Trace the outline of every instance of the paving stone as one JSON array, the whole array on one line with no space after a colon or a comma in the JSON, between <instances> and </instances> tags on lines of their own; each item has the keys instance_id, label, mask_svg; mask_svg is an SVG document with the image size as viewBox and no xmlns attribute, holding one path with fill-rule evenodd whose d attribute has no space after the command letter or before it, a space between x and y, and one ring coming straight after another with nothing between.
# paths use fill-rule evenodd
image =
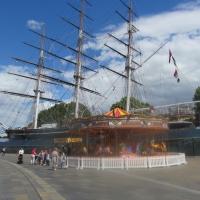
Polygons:
<instances>
[{"instance_id":1,"label":"paving stone","mask_svg":"<svg viewBox=\"0 0 200 200\"><path fill-rule=\"evenodd\" d=\"M183 199L198 200L200 199L200 175L199 171L200 161L200 157L187 157L188 164L179 166L163 168L140 169L124 170L95 170L89 169L77 170L74 168L70 168L67 170L63 170L57 169L57 171L52 171L51 167L35 166L27 165L30 159L30 155L25 155L24 158L27 164L19 165L16 164L16 155L9 155L5 157L4 162L0 157L0 197L3 194L7 195L10 190L12 190L12 195L6 197L9 198L13 198L13 195L17 195L18 191L23 191L28 196L24 196L24 198L28 198L32 200L43 199L61 200L66 199L75 200L79 199L84 200L105 200L110 199L143 200L160 199L164 200L173 199L179 200ZM21 185L21 190L18 184ZM3 192L2 187L5 189ZM7 160L10 163L6 163Z\"/></svg>"}]
</instances>

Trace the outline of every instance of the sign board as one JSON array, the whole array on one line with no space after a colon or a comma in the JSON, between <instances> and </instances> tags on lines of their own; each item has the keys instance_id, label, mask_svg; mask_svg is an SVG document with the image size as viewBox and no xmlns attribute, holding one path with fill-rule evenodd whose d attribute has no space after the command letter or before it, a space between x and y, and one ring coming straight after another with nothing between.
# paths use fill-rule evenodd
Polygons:
<instances>
[{"instance_id":1,"label":"sign board","mask_svg":"<svg viewBox=\"0 0 200 200\"><path fill-rule=\"evenodd\" d=\"M58 144L69 143L82 142L82 138L54 138L54 143Z\"/></svg>"}]
</instances>

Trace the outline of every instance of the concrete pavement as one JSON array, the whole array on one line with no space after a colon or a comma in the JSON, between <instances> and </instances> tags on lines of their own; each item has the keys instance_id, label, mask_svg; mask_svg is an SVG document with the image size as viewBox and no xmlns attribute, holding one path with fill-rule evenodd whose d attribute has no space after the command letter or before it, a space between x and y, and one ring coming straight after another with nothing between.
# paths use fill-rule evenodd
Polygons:
<instances>
[{"instance_id":1,"label":"concrete pavement","mask_svg":"<svg viewBox=\"0 0 200 200\"><path fill-rule=\"evenodd\" d=\"M30 155L24 155L24 162L22 165L16 164L17 159L17 155L12 154L8 154L0 157L0 199L18 199L22 200L35 199L49 199L58 200L62 199L77 200L112 200L123 199L127 200L131 199L138 200L155 200L159 199L166 200L173 199L182 200L180 199L196 200L200 200L200 157L187 157L186 159L189 164L185 165L161 168L121 170L122 169L107 170L103 170L88 169L78 170L74 168L64 169L58 169L57 171L53 171L51 167L34 165L35 166L29 165L30 159Z\"/></svg>"}]
</instances>

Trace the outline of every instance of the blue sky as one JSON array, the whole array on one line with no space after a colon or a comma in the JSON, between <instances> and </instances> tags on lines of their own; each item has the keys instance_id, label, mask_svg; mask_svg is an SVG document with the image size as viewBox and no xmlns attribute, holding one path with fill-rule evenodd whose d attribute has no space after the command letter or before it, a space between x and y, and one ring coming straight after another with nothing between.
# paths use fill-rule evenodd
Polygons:
<instances>
[{"instance_id":1,"label":"blue sky","mask_svg":"<svg viewBox=\"0 0 200 200\"><path fill-rule=\"evenodd\" d=\"M6 65L12 62L8 55L15 55L19 53L23 56L23 50L26 50L22 42L29 40L31 35L28 31L27 22L29 20L33 20L45 23L48 35L52 35L53 30L49 29L56 24L63 22L53 13L56 13L66 18L69 10L68 2L74 5L79 5L79 0L68 1L66 0L33 0L35 1L27 0L14 0L16 1L8 0L0 0L0 34L1 32L0 41L0 56L1 63ZM136 0L134 4L135 6L136 12L140 17L144 15L151 15L172 10L180 3L189 2L185 0L173 0L167 1L161 0L153 0L149 1L145 0ZM87 9L91 12L90 16L94 19L94 24L97 24L106 25L106 23L101 23L102 19L105 19L104 16L108 16L108 13L114 13L114 9L125 10L123 6L120 1L116 0L94 0L90 2L94 5L90 8ZM99 27L97 27L94 25L97 32ZM112 22L114 19L112 17ZM129 1L125 1L126 3Z\"/></svg>"},{"instance_id":2,"label":"blue sky","mask_svg":"<svg viewBox=\"0 0 200 200\"><path fill-rule=\"evenodd\" d=\"M154 52L161 44L168 43L159 52L146 63L141 72L135 72L138 76L137 80L148 82L147 86L152 95L152 99L147 98L142 101L149 102L154 106L191 101L196 88L200 85L199 78L200 69L199 65L200 61L199 53L200 31L200 12L200 1L172 0L168 1L160 0L134 0L134 6L135 12L139 16L134 25L140 30L137 36L140 36L140 41L135 45L145 52L143 61ZM0 0L0 80L1 78L0 90L16 90L16 85L21 88L28 84L25 82L19 83L18 78L9 75L5 72L13 70L12 72L30 75L27 66L13 60L8 55L26 59L35 58L36 61L39 53L30 54L30 48L21 42L25 42L39 46L40 40L38 36L28 31L29 27L39 33L41 32L41 23L46 23L46 35L55 39L59 38L59 40L68 45L75 46L77 35L73 35L74 29L54 14L55 13L65 18L75 22L77 18L77 14L67 3L71 4L78 8L80 4L79 0L68 1L60 0L17 0L13 1L9 0ZM94 6L86 6L86 13L95 21L86 20L86 28L96 36L97 40L89 40L84 47L88 53L94 51L93 56L98 54L99 64L105 64L110 68L122 72L124 69L124 60L119 57L116 53L109 51L103 46L106 43L125 53L126 50L107 37L107 33L110 32L117 37L121 37L126 32L127 28L121 17L116 15L115 10L118 10L123 16L127 15L126 9L120 1L116 0L94 0L89 2ZM103 101L93 100L90 102L101 102L98 106L102 108L102 112L106 112L114 102L119 101L123 94L118 91L123 90L121 82L117 81L112 74L105 72L101 69L98 76L94 77L89 73L87 74L90 78L86 85L92 89L96 89L106 97ZM10 101L21 102L23 101L7 96L8 103L4 105L5 99L4 95L0 95L0 109L1 113L7 113L0 117L0 121L9 125L9 111L15 110L19 114L19 108L9 106ZM181 80L178 84L173 76L176 67L168 62L168 53L170 48L177 63L179 75ZM44 47L58 52L56 53L65 57L65 58L74 60L76 58L68 51L63 51L57 47L49 46ZM73 81L73 71L64 75L67 80ZM25 121L25 116L21 116L19 124ZM46 95L53 95L50 87ZM91 88L92 81L99 82ZM64 63L61 64L63 68L69 67ZM160 60L160 55L165 57ZM50 63L50 58L45 60ZM97 65L92 65L95 70ZM115 95L110 95L113 90ZM128 4L129 0L123 0ZM88 107L94 107L91 103ZM58 61L53 64L58 65ZM66 97L66 101L71 101ZM106 89L110 87L110 91ZM36 25L39 25L38 30ZM146 73L148 77L144 76Z\"/></svg>"}]
</instances>

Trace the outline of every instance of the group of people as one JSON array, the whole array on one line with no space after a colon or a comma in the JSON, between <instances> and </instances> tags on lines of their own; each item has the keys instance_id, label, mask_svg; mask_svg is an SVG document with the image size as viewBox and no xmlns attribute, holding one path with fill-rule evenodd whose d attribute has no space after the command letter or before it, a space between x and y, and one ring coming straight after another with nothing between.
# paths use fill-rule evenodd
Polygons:
<instances>
[{"instance_id":1,"label":"group of people","mask_svg":"<svg viewBox=\"0 0 200 200\"><path fill-rule=\"evenodd\" d=\"M36 152L36 148L34 148L31 152L31 159L30 164L34 166L36 159L39 165L49 166L51 161L52 163L52 167L55 171L56 169L56 168L60 163L60 165L62 169L66 168L66 157L64 152L63 152L59 154L58 150L55 146L53 153L50 148L49 152L46 150L44 151L40 151L38 155Z\"/></svg>"}]
</instances>

